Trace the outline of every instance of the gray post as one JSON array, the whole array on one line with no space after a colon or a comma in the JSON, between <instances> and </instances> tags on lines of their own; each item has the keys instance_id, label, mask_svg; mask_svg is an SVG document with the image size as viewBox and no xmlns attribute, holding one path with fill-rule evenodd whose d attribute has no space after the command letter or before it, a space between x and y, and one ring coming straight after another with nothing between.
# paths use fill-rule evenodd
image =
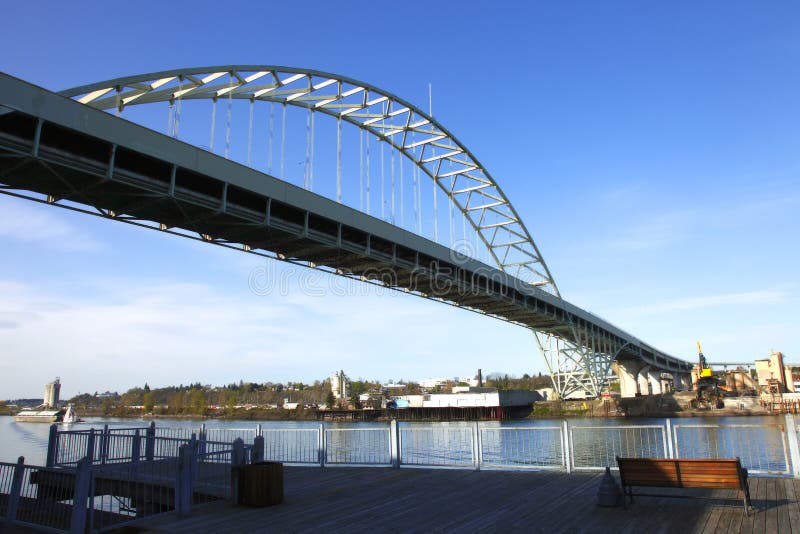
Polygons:
<instances>
[{"instance_id":1,"label":"gray post","mask_svg":"<svg viewBox=\"0 0 800 534\"><path fill-rule=\"evenodd\" d=\"M563 421L562 437L563 456L565 463L566 470L568 474L572 472L572 463L570 445L570 438L568 424L566 420Z\"/></svg>"},{"instance_id":2,"label":"gray post","mask_svg":"<svg viewBox=\"0 0 800 534\"><path fill-rule=\"evenodd\" d=\"M145 446L145 459L148 461L154 461L155 443L155 421L152 421L146 431Z\"/></svg>"},{"instance_id":3,"label":"gray post","mask_svg":"<svg viewBox=\"0 0 800 534\"><path fill-rule=\"evenodd\" d=\"M327 452L326 449L325 436L325 432L324 423L320 423L318 433L318 459L320 467L324 467L325 465Z\"/></svg>"},{"instance_id":4,"label":"gray post","mask_svg":"<svg viewBox=\"0 0 800 534\"><path fill-rule=\"evenodd\" d=\"M134 434L133 439L131 450L131 460L133 464L138 464L140 460L141 452L141 438L140 431L137 429Z\"/></svg>"},{"instance_id":5,"label":"gray post","mask_svg":"<svg viewBox=\"0 0 800 534\"><path fill-rule=\"evenodd\" d=\"M259 436L263 436L262 427L261 423L258 423L256 429L256 435Z\"/></svg>"},{"instance_id":6,"label":"gray post","mask_svg":"<svg viewBox=\"0 0 800 534\"><path fill-rule=\"evenodd\" d=\"M480 431L477 420L471 430L472 438L472 450L473 466L475 470L480 470L480 461L479 454L480 456L479 442L478 444Z\"/></svg>"},{"instance_id":7,"label":"gray post","mask_svg":"<svg viewBox=\"0 0 800 534\"><path fill-rule=\"evenodd\" d=\"M396 419L392 419L390 423L390 450L391 464L393 468L399 468L401 464L400 448L400 444L398 424Z\"/></svg>"},{"instance_id":8,"label":"gray post","mask_svg":"<svg viewBox=\"0 0 800 534\"><path fill-rule=\"evenodd\" d=\"M673 442L674 444L672 428L671 419L667 418L666 421L666 430L665 428L666 436L666 440L667 448L664 452L667 454L667 458L673 459L675 456L673 448Z\"/></svg>"},{"instance_id":9,"label":"gray post","mask_svg":"<svg viewBox=\"0 0 800 534\"><path fill-rule=\"evenodd\" d=\"M54 467L57 460L58 444L58 429L56 424L52 424L49 430L48 445L47 449L46 464L47 467Z\"/></svg>"},{"instance_id":10,"label":"gray post","mask_svg":"<svg viewBox=\"0 0 800 534\"><path fill-rule=\"evenodd\" d=\"M800 447L798 443L798 434L793 414L787 413L785 415L786 427L786 435L788 442L792 467L792 473L795 478L800 478Z\"/></svg>"},{"instance_id":11,"label":"gray post","mask_svg":"<svg viewBox=\"0 0 800 534\"><path fill-rule=\"evenodd\" d=\"M190 443L179 446L178 465L175 487L175 510L182 517L190 514L192 502L192 475L194 455L193 447Z\"/></svg>"},{"instance_id":12,"label":"gray post","mask_svg":"<svg viewBox=\"0 0 800 534\"><path fill-rule=\"evenodd\" d=\"M70 532L74 534L82 534L86 532L87 510L87 502L89 498L91 479L91 462L87 456L77 463L75 482L73 497L73 504L70 525Z\"/></svg>"},{"instance_id":13,"label":"gray post","mask_svg":"<svg viewBox=\"0 0 800 534\"><path fill-rule=\"evenodd\" d=\"M264 461L264 451L265 453L264 437L260 434L255 436L253 443L253 447L252 454L251 463L255 463Z\"/></svg>"},{"instance_id":14,"label":"gray post","mask_svg":"<svg viewBox=\"0 0 800 534\"><path fill-rule=\"evenodd\" d=\"M10 492L8 498L8 504L6 514L6 518L9 523L13 522L15 520L19 502L24 474L24 457L20 456L14 470Z\"/></svg>"},{"instance_id":15,"label":"gray post","mask_svg":"<svg viewBox=\"0 0 800 534\"><path fill-rule=\"evenodd\" d=\"M244 443L241 438L237 438L233 441L232 456L232 465L236 466L240 466L246 464L246 459L245 454Z\"/></svg>"},{"instance_id":16,"label":"gray post","mask_svg":"<svg viewBox=\"0 0 800 534\"><path fill-rule=\"evenodd\" d=\"M240 479L242 466L246 463L245 458L244 443L241 438L237 438L232 442L231 471L231 501L235 504L240 504L239 481Z\"/></svg>"}]
</instances>

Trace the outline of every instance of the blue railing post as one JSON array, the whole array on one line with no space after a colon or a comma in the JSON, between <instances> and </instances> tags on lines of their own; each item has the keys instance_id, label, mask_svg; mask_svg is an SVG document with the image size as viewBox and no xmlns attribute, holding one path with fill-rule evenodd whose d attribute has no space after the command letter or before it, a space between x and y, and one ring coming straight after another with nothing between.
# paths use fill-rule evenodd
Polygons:
<instances>
[{"instance_id":1,"label":"blue railing post","mask_svg":"<svg viewBox=\"0 0 800 534\"><path fill-rule=\"evenodd\" d=\"M188 444L191 450L193 458L191 465L191 474L193 481L197 476L199 467L198 464L198 442L196 434L192 433L190 440Z\"/></svg>"},{"instance_id":2,"label":"blue railing post","mask_svg":"<svg viewBox=\"0 0 800 534\"><path fill-rule=\"evenodd\" d=\"M390 423L390 452L391 464L393 468L399 468L401 464L401 457L400 442L398 424L396 419L392 419Z\"/></svg>"},{"instance_id":3,"label":"blue railing post","mask_svg":"<svg viewBox=\"0 0 800 534\"><path fill-rule=\"evenodd\" d=\"M52 424L49 429L48 445L47 449L46 464L47 467L54 467L56 463L57 459L58 445L58 429L56 424Z\"/></svg>"},{"instance_id":4,"label":"blue railing post","mask_svg":"<svg viewBox=\"0 0 800 534\"><path fill-rule=\"evenodd\" d=\"M133 464L138 464L140 460L141 450L141 437L139 429L136 429L133 438L131 449L131 460Z\"/></svg>"},{"instance_id":5,"label":"blue railing post","mask_svg":"<svg viewBox=\"0 0 800 534\"><path fill-rule=\"evenodd\" d=\"M199 430L198 437L199 442L199 446L198 450L201 457L204 457L207 447L207 434L205 424L206 423L202 423Z\"/></svg>"},{"instance_id":6,"label":"blue railing post","mask_svg":"<svg viewBox=\"0 0 800 534\"><path fill-rule=\"evenodd\" d=\"M191 510L193 490L193 483L192 479L193 465L196 461L193 443L189 443L180 446L179 448L174 497L175 497L175 511L182 517L190 514Z\"/></svg>"},{"instance_id":7,"label":"blue railing post","mask_svg":"<svg viewBox=\"0 0 800 534\"><path fill-rule=\"evenodd\" d=\"M25 466L24 465L24 457L20 456L14 469L12 482L8 499L6 514L6 518L9 523L14 521L16 518L21 492Z\"/></svg>"},{"instance_id":8,"label":"blue railing post","mask_svg":"<svg viewBox=\"0 0 800 534\"><path fill-rule=\"evenodd\" d=\"M146 431L145 444L145 459L148 461L154 461L155 445L155 421L152 421Z\"/></svg>"},{"instance_id":9,"label":"blue railing post","mask_svg":"<svg viewBox=\"0 0 800 534\"><path fill-rule=\"evenodd\" d=\"M92 464L94 462L95 446L95 434L94 429L91 429L87 437L86 457L84 457L88 459L89 464Z\"/></svg>"},{"instance_id":10,"label":"blue railing post","mask_svg":"<svg viewBox=\"0 0 800 534\"><path fill-rule=\"evenodd\" d=\"M106 462L108 457L108 453L110 437L108 425L106 424L103 428L100 445L100 462L103 466Z\"/></svg>"},{"instance_id":11,"label":"blue railing post","mask_svg":"<svg viewBox=\"0 0 800 534\"><path fill-rule=\"evenodd\" d=\"M76 471L71 520L70 523L70 532L76 534L83 534L86 532L87 510L87 502L89 498L91 479L91 462L87 456L78 462Z\"/></svg>"}]
</instances>

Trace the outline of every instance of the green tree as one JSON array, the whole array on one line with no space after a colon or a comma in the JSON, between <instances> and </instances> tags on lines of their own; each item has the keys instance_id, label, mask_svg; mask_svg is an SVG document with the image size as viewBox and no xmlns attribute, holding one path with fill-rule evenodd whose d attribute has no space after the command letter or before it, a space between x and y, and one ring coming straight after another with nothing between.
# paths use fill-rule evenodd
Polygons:
<instances>
[{"instance_id":1,"label":"green tree","mask_svg":"<svg viewBox=\"0 0 800 534\"><path fill-rule=\"evenodd\" d=\"M203 415L205 412L207 406L207 402L205 394L202 390L198 389L192 390L191 403L192 408L194 414L199 415Z\"/></svg>"},{"instance_id":2,"label":"green tree","mask_svg":"<svg viewBox=\"0 0 800 534\"><path fill-rule=\"evenodd\" d=\"M183 412L184 406L184 398L182 392L177 392L171 396L169 404L170 411L174 414L179 414Z\"/></svg>"},{"instance_id":3,"label":"green tree","mask_svg":"<svg viewBox=\"0 0 800 534\"><path fill-rule=\"evenodd\" d=\"M154 397L153 393L148 391L148 392L144 394L143 399L143 409L144 413L152 413L154 408Z\"/></svg>"},{"instance_id":4,"label":"green tree","mask_svg":"<svg viewBox=\"0 0 800 534\"><path fill-rule=\"evenodd\" d=\"M108 397L104 397L102 403L102 411L103 415L110 415L113 409L112 400Z\"/></svg>"},{"instance_id":5,"label":"green tree","mask_svg":"<svg viewBox=\"0 0 800 534\"><path fill-rule=\"evenodd\" d=\"M328 410L333 409L334 409L335 402L335 398L333 392L329 390L327 394L325 402Z\"/></svg>"}]
</instances>

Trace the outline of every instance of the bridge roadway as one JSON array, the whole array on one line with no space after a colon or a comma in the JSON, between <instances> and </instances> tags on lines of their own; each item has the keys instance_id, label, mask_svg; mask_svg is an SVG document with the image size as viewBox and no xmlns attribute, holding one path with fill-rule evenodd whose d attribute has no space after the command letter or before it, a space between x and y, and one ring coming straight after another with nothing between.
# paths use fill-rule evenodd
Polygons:
<instances>
[{"instance_id":1,"label":"bridge roadway","mask_svg":"<svg viewBox=\"0 0 800 534\"><path fill-rule=\"evenodd\" d=\"M257 253L274 253L279 259L375 283L478 312L532 329L549 333L612 356L622 366L631 365L636 375L643 367L685 376L692 364L661 352L600 318L568 302L479 261L463 257L434 242L339 203L181 141L79 103L0 72L0 183L5 193Z\"/></svg>"}]
</instances>

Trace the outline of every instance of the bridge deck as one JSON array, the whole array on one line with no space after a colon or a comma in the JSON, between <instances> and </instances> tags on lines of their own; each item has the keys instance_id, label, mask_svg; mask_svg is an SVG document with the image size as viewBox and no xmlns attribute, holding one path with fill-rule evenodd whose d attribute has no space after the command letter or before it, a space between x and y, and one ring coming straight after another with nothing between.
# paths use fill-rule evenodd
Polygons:
<instances>
[{"instance_id":1,"label":"bridge deck","mask_svg":"<svg viewBox=\"0 0 800 534\"><path fill-rule=\"evenodd\" d=\"M412 469L348 468L289 468L285 468L285 501L282 505L265 508L249 508L218 503L198 508L186 519L166 515L138 525L142 530L169 532L328 532L341 531L356 532L377 529L393 532L505 531L552 532L800 532L800 508L796 497L800 494L800 480L773 478L751 478L750 485L755 512L745 517L740 500L734 490L663 490L659 493L712 497L712 500L640 497L626 509L596 507L596 495L601 473L573 474L550 472L518 472Z\"/></svg>"}]
</instances>

